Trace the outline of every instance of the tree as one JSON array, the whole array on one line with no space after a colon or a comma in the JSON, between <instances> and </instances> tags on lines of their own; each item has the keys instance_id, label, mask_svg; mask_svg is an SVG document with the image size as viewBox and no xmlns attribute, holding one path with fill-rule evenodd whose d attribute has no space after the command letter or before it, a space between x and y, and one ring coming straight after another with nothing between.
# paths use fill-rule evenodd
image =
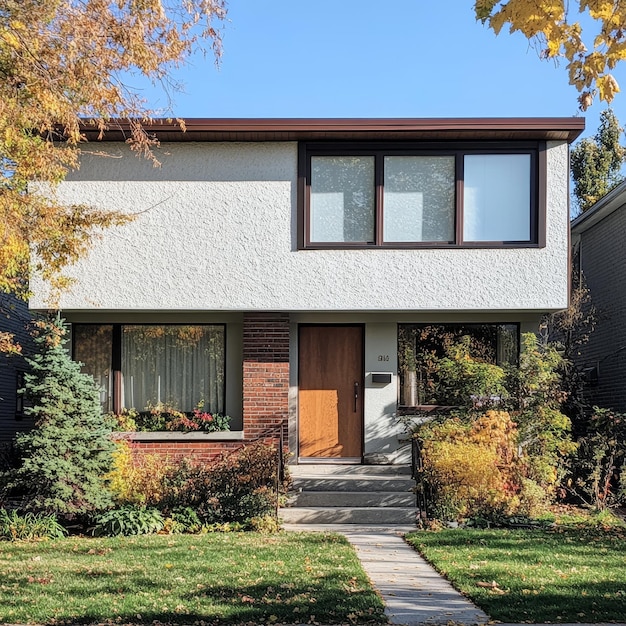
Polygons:
<instances>
[{"instance_id":1,"label":"tree","mask_svg":"<svg viewBox=\"0 0 626 626\"><path fill-rule=\"evenodd\" d=\"M624 129L620 127L618 120L610 108L601 113L601 121L597 132L593 138L584 138L575 145L571 152L571 170L574 183L574 194L579 211L584 212L621 182L624 178L620 171L626 159L626 150L620 143L620 137Z\"/></svg>"},{"instance_id":2,"label":"tree","mask_svg":"<svg viewBox=\"0 0 626 626\"><path fill-rule=\"evenodd\" d=\"M25 376L24 398L30 407L24 411L36 421L32 431L18 434L16 438L16 448L22 463L10 481L13 487L26 495L26 509L55 514L69 519L105 508L111 504L111 496L102 477L111 470L114 445L110 438L111 428L101 410L98 390L92 378L80 372L80 364L74 362L63 345L67 329L58 317L55 321L38 323L38 335L35 340L40 351L31 359L27 359L31 369Z\"/></svg>"},{"instance_id":3,"label":"tree","mask_svg":"<svg viewBox=\"0 0 626 626\"><path fill-rule=\"evenodd\" d=\"M593 102L596 95L600 100L610 103L620 88L612 72L618 63L626 58L626 3L618 0L580 0L571 3L564 0L474 0L476 18L489 26L497 35L507 23L511 32L518 31L539 45L541 57L547 59L566 59L569 81L580 93L578 100L581 109L586 110ZM582 27L579 21L570 21L576 9L594 22Z\"/></svg>"},{"instance_id":4,"label":"tree","mask_svg":"<svg viewBox=\"0 0 626 626\"><path fill-rule=\"evenodd\" d=\"M181 63L205 41L210 41L217 60L220 54L220 35L213 24L225 17L225 0L1 0L0 5L0 291L27 297L30 271L37 270L56 287L63 287L62 269L85 253L91 240L104 228L125 223L130 217L114 211L85 206L65 206L54 198L54 187L78 164L83 140L82 124L88 124L103 132L113 119L132 118L128 143L140 154L151 157L150 149L157 141L145 132L141 122L154 113L127 82L140 75L174 88L168 81L168 69Z\"/></svg>"}]
</instances>

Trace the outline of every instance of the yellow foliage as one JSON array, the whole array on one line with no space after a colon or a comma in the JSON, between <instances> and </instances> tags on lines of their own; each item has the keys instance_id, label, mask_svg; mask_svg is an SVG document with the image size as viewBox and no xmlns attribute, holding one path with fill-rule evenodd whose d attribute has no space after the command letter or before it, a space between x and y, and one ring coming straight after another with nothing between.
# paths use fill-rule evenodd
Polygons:
<instances>
[{"instance_id":1,"label":"yellow foliage","mask_svg":"<svg viewBox=\"0 0 626 626\"><path fill-rule=\"evenodd\" d=\"M28 277L33 270L38 271L56 287L66 286L66 280L59 278L63 269L86 252L92 239L104 228L125 223L131 218L110 209L65 205L54 198L54 187L65 178L68 171L77 167L84 138L81 124L86 123L103 132L114 118L133 118L127 143L138 153L153 159L150 149L157 142L144 131L140 120L148 120L151 115L140 95L124 82L124 76L134 72L153 80L167 82L169 65L183 62L199 45L202 37L208 39L218 59L220 54L220 38L214 23L225 18L225 0L88 0L82 3L71 0L2 0L0 30L0 290L25 297L28 293Z\"/></svg>"},{"instance_id":2,"label":"yellow foliage","mask_svg":"<svg viewBox=\"0 0 626 626\"><path fill-rule=\"evenodd\" d=\"M475 0L474 6L476 18L487 24L498 35L507 23L511 32L519 31L530 40L538 43L542 58L561 58L565 59L570 82L580 92L579 107L585 111L592 103L596 96L610 104L619 89L619 85L611 72L619 61L626 59L626 3L616 0L579 0L573 3L562 0ZM592 24L583 29L579 21L573 18L576 13L587 15Z\"/></svg>"},{"instance_id":3,"label":"yellow foliage","mask_svg":"<svg viewBox=\"0 0 626 626\"><path fill-rule=\"evenodd\" d=\"M435 425L429 425L422 434L422 454L425 478L435 490L437 499L446 510L444 514L462 517L471 513L507 509L517 488L515 463L516 459L515 444L516 428L508 413L503 411L489 411L469 423L453 417Z\"/></svg>"},{"instance_id":4,"label":"yellow foliage","mask_svg":"<svg viewBox=\"0 0 626 626\"><path fill-rule=\"evenodd\" d=\"M113 455L113 469L105 477L117 503L124 504L154 505L162 500L166 490L165 485L167 476L173 470L174 466L160 455L143 453L135 457L128 442L124 441L116 441L116 449Z\"/></svg>"}]
</instances>

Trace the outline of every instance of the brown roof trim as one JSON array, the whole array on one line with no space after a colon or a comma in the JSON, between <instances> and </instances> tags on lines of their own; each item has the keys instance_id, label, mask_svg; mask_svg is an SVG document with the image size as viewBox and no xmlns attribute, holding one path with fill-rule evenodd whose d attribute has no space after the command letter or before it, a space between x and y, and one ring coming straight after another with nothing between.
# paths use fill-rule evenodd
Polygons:
<instances>
[{"instance_id":1,"label":"brown roof trim","mask_svg":"<svg viewBox=\"0 0 626 626\"><path fill-rule=\"evenodd\" d=\"M154 119L144 124L144 128L163 142L196 141L287 141L310 140L483 140L559 140L571 143L581 134L585 126L585 120L581 117L561 118L326 118L185 118L186 132L182 132L177 122L172 119ZM110 122L103 141L124 141L129 135L129 123L123 120ZM91 141L98 140L98 130L86 123L83 128L86 138Z\"/></svg>"}]
</instances>

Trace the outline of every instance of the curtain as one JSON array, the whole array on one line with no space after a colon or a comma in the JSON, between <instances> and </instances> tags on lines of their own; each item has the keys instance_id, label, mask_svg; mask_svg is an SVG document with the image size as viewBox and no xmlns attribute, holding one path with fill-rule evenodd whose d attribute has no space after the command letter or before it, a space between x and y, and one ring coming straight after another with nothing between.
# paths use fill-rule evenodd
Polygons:
<instances>
[{"instance_id":1,"label":"curtain","mask_svg":"<svg viewBox=\"0 0 626 626\"><path fill-rule=\"evenodd\" d=\"M224 411L224 327L217 325L123 325L122 330L122 345L123 407L141 411L160 404L187 413L199 406L212 413Z\"/></svg>"},{"instance_id":2,"label":"curtain","mask_svg":"<svg viewBox=\"0 0 626 626\"><path fill-rule=\"evenodd\" d=\"M74 348L73 359L82 364L81 370L93 377L100 391L100 402L104 413L112 410L112 325L89 325L77 324L72 326L73 344Z\"/></svg>"}]
</instances>

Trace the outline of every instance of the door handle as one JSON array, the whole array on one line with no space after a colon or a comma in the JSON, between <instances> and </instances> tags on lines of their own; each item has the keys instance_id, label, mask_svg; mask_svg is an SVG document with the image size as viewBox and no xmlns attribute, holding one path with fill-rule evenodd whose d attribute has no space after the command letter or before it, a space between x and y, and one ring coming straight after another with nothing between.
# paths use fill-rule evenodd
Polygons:
<instances>
[{"instance_id":1,"label":"door handle","mask_svg":"<svg viewBox=\"0 0 626 626\"><path fill-rule=\"evenodd\" d=\"M357 412L357 408L359 393L359 384L358 382L354 382L354 412Z\"/></svg>"}]
</instances>

